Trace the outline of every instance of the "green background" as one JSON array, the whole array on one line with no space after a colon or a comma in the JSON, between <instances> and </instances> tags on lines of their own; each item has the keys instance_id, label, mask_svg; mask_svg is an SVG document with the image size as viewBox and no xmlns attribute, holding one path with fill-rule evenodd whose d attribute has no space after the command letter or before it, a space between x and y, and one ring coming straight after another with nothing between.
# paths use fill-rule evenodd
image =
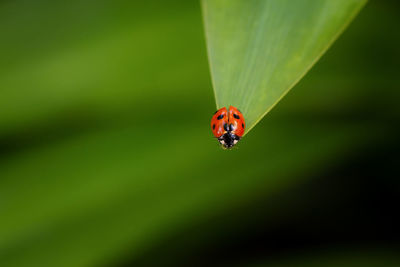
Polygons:
<instances>
[{"instance_id":1,"label":"green background","mask_svg":"<svg viewBox=\"0 0 400 267\"><path fill-rule=\"evenodd\" d=\"M400 260L397 252L400 242L398 213L399 175L399 75L400 47L398 5L396 1L370 1L347 30L298 85L231 151L221 150L208 127L215 106L209 73L200 6L197 1L15 1L0 1L0 266L313 266L393 266L399 266Z\"/></svg>"}]
</instances>

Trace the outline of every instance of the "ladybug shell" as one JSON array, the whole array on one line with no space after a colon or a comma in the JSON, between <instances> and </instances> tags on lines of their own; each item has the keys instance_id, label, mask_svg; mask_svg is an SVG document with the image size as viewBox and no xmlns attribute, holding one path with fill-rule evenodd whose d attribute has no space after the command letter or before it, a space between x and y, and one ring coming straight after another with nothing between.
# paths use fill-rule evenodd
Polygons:
<instances>
[{"instance_id":1,"label":"ladybug shell","mask_svg":"<svg viewBox=\"0 0 400 267\"><path fill-rule=\"evenodd\" d=\"M231 148L240 140L244 133L245 127L245 122L242 113L236 108L230 105L229 111L224 107L216 111L212 118L211 122L211 126L213 134L224 148L229 149Z\"/></svg>"},{"instance_id":2,"label":"ladybug shell","mask_svg":"<svg viewBox=\"0 0 400 267\"><path fill-rule=\"evenodd\" d=\"M244 133L245 127L245 123L244 118L241 112L236 108L232 106L229 107L228 118L230 131L234 134L239 137L242 137Z\"/></svg>"},{"instance_id":3,"label":"ladybug shell","mask_svg":"<svg viewBox=\"0 0 400 267\"><path fill-rule=\"evenodd\" d=\"M226 108L224 107L216 111L212 118L211 123L212 133L213 131L214 136L218 138L220 137L227 132L228 120L228 112Z\"/></svg>"}]
</instances>

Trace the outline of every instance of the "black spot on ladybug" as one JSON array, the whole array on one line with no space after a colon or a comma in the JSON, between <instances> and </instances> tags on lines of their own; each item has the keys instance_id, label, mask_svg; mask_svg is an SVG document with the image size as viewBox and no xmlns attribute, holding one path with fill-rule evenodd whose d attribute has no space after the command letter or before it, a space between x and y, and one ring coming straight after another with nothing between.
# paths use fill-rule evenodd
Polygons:
<instances>
[{"instance_id":1,"label":"black spot on ladybug","mask_svg":"<svg viewBox=\"0 0 400 267\"><path fill-rule=\"evenodd\" d=\"M213 129L214 130L216 125L214 123L212 127Z\"/></svg>"},{"instance_id":2,"label":"black spot on ladybug","mask_svg":"<svg viewBox=\"0 0 400 267\"><path fill-rule=\"evenodd\" d=\"M242 122L242 126L244 129L244 124Z\"/></svg>"},{"instance_id":3,"label":"black spot on ladybug","mask_svg":"<svg viewBox=\"0 0 400 267\"><path fill-rule=\"evenodd\" d=\"M225 122L223 126L225 131L226 131L230 130L228 128L228 124L226 123Z\"/></svg>"},{"instance_id":4,"label":"black spot on ladybug","mask_svg":"<svg viewBox=\"0 0 400 267\"><path fill-rule=\"evenodd\" d=\"M220 120L225 116L222 114L218 116L217 119L218 120Z\"/></svg>"},{"instance_id":5,"label":"black spot on ladybug","mask_svg":"<svg viewBox=\"0 0 400 267\"><path fill-rule=\"evenodd\" d=\"M215 114L219 111L218 110L213 113Z\"/></svg>"},{"instance_id":6,"label":"black spot on ladybug","mask_svg":"<svg viewBox=\"0 0 400 267\"><path fill-rule=\"evenodd\" d=\"M234 118L239 119L240 119L240 116L236 114L233 114Z\"/></svg>"},{"instance_id":7,"label":"black spot on ladybug","mask_svg":"<svg viewBox=\"0 0 400 267\"><path fill-rule=\"evenodd\" d=\"M233 131L235 127L233 126L235 125L231 124L229 125L230 131Z\"/></svg>"}]
</instances>

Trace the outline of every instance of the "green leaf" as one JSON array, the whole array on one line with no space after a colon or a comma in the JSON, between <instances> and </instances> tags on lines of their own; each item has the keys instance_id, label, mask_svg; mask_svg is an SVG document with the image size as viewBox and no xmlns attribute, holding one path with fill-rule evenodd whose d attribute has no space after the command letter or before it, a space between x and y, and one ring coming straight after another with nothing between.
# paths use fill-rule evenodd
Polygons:
<instances>
[{"instance_id":1,"label":"green leaf","mask_svg":"<svg viewBox=\"0 0 400 267\"><path fill-rule=\"evenodd\" d=\"M204 18L209 58L217 108L232 105L240 109L244 115L247 123L246 133L257 124L265 114L269 112L274 106L305 74L322 55L346 27L366 2L366 0L272 0L202 0Z\"/></svg>"}]
</instances>

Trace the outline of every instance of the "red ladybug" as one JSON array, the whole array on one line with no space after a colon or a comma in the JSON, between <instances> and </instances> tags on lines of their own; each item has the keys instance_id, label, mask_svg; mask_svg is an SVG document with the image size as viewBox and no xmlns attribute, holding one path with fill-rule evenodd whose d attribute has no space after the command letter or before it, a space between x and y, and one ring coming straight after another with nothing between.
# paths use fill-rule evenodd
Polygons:
<instances>
[{"instance_id":1,"label":"red ladybug","mask_svg":"<svg viewBox=\"0 0 400 267\"><path fill-rule=\"evenodd\" d=\"M227 149L231 148L240 140L244 133L245 127L245 121L243 116L241 112L236 108L230 105L229 111L224 107L216 111L212 118L211 123L212 132L222 146Z\"/></svg>"}]
</instances>

